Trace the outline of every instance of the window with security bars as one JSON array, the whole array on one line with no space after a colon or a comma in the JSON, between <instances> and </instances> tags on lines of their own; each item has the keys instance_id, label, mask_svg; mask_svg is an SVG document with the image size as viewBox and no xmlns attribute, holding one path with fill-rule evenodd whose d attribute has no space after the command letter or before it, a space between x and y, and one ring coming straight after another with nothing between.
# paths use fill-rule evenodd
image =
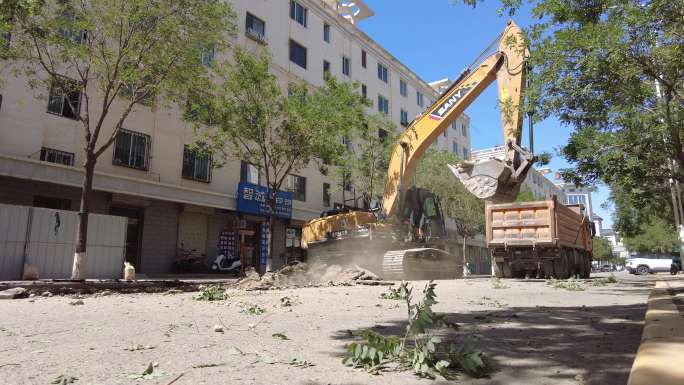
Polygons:
<instances>
[{"instance_id":1,"label":"window with security bars","mask_svg":"<svg viewBox=\"0 0 684 385\"><path fill-rule=\"evenodd\" d=\"M192 149L187 145L184 146L183 158L182 177L185 178L208 183L211 182L211 156L208 154L204 154Z\"/></svg>"},{"instance_id":2,"label":"window with security bars","mask_svg":"<svg viewBox=\"0 0 684 385\"><path fill-rule=\"evenodd\" d=\"M74 160L75 156L74 153L62 151L50 148L42 147L40 154L40 160L43 161L70 166L74 166Z\"/></svg>"},{"instance_id":3,"label":"window with security bars","mask_svg":"<svg viewBox=\"0 0 684 385\"><path fill-rule=\"evenodd\" d=\"M77 120L80 114L81 92L81 88L78 82L74 80L64 78L57 81L53 82L49 92L48 101L47 112L56 115L71 119Z\"/></svg>"},{"instance_id":4,"label":"window with security bars","mask_svg":"<svg viewBox=\"0 0 684 385\"><path fill-rule=\"evenodd\" d=\"M122 129L118 134L115 141L113 164L142 170L147 171L149 168L149 161L151 137L148 135L132 131Z\"/></svg>"}]
</instances>

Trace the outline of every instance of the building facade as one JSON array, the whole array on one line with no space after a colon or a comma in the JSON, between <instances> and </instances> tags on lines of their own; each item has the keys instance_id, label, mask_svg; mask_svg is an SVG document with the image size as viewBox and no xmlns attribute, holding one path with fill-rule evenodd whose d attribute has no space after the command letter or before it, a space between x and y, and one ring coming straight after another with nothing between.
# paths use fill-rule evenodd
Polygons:
<instances>
[{"instance_id":1,"label":"building facade","mask_svg":"<svg viewBox=\"0 0 684 385\"><path fill-rule=\"evenodd\" d=\"M115 142L97 161L91 205L94 212L128 217L126 259L135 265L139 273L155 275L172 272L178 255L198 254L210 262L218 253L238 253L245 263L262 269L265 264L266 217L239 200L258 198L260 180L257 170L237 159L230 159L220 168L213 167L211 159L195 157L186 146L194 141L193 128L181 120L179 109L140 107L130 115ZM358 82L362 93L374 103L369 112L387 114L401 131L438 97L438 92L359 29L356 24L374 14L361 0L350 3L332 0L263 1L232 0L238 31L235 43L251 51L268 50L272 56L271 70L285 88L289 82L305 81L313 86L323 85L326 71L338 79ZM80 99L80 94L64 95L46 89L47 100L40 99L26 87L26 79L9 77L0 89L2 104L0 111L0 202L77 211L83 175L82 128L70 112L65 98ZM301 224L330 208L348 203L350 191L343 200L343 190L333 176L324 176L313 166L290 176L287 182L288 195L282 199L292 203L271 230L274 239L273 268L301 255L300 244ZM466 159L470 150L470 130L468 117L464 115L440 140L442 146L453 151L457 148Z\"/></svg>"},{"instance_id":2,"label":"building facade","mask_svg":"<svg viewBox=\"0 0 684 385\"><path fill-rule=\"evenodd\" d=\"M602 218L597 217L593 208L592 194L595 190L594 188L590 187L577 186L571 183L561 183L557 186L566 193L566 199L564 203L569 205L576 204L582 204L585 208L587 217L592 219L593 223L602 222ZM556 179L560 179L559 174ZM601 227L601 224L597 225Z\"/></svg>"}]
</instances>

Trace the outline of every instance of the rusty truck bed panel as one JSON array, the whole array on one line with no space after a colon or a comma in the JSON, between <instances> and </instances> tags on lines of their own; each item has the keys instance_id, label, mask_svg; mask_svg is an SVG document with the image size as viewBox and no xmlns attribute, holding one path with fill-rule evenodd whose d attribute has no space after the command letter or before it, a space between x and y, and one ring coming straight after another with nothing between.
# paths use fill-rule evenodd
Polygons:
<instances>
[{"instance_id":1,"label":"rusty truck bed panel","mask_svg":"<svg viewBox=\"0 0 684 385\"><path fill-rule=\"evenodd\" d=\"M567 247L587 250L591 250L591 235L588 230L586 221L579 207L567 207L553 199L542 201L500 204L487 204L486 209L486 239L489 247L519 246L524 247L530 246L557 247Z\"/></svg>"}]
</instances>

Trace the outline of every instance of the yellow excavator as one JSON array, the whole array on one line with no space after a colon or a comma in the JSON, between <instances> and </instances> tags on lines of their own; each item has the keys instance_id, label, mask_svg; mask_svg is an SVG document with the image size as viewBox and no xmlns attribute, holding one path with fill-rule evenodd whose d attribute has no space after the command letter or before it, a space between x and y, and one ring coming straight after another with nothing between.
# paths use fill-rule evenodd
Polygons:
<instances>
[{"instance_id":1,"label":"yellow excavator","mask_svg":"<svg viewBox=\"0 0 684 385\"><path fill-rule=\"evenodd\" d=\"M496 78L498 84L500 105L506 150L504 159L492 159L476 162L466 162L450 167L469 191L479 198L500 203L513 201L534 160L533 154L521 147L522 115L520 108L523 96L529 52L525 48L521 29L511 21L495 41L423 114L415 119L400 137L392 153L381 207L373 210L343 209L325 212L318 218L308 221L302 228L302 247L307 249L308 262L346 265L356 264L370 270L386 279L429 279L454 278L460 274L461 268L455 258L446 251L447 233L438 197L425 189L409 186L418 162L429 147ZM497 51L488 55L490 49L495 47Z\"/></svg>"}]
</instances>

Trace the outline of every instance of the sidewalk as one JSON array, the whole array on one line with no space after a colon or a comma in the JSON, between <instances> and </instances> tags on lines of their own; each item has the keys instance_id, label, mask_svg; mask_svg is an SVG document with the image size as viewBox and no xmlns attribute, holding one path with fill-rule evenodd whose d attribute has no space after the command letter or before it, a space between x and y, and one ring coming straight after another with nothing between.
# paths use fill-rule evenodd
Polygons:
<instances>
[{"instance_id":1,"label":"sidewalk","mask_svg":"<svg viewBox=\"0 0 684 385\"><path fill-rule=\"evenodd\" d=\"M679 385L684 384L684 340L684 276L659 276L649 297L642 340L633 364L628 381L628 385Z\"/></svg>"}]
</instances>

